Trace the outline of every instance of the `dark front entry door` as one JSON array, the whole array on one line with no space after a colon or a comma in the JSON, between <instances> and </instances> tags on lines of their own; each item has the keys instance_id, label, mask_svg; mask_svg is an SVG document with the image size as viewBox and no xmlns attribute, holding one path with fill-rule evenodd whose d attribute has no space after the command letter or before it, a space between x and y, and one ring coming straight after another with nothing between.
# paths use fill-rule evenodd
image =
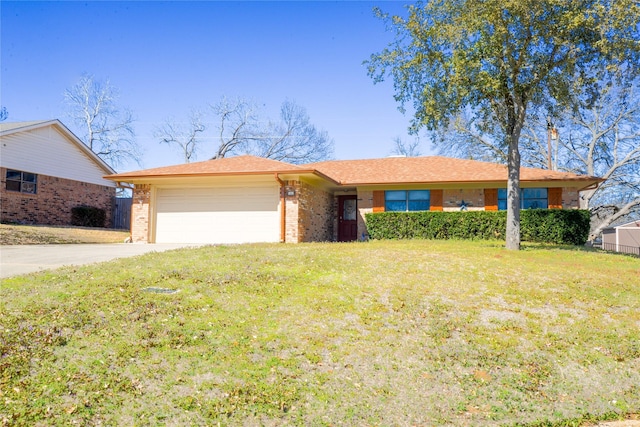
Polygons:
<instances>
[{"instance_id":1,"label":"dark front entry door","mask_svg":"<svg viewBox=\"0 0 640 427\"><path fill-rule=\"evenodd\" d=\"M338 241L353 241L357 239L357 201L356 196L338 196L338 212L339 216L338 221Z\"/></svg>"}]
</instances>

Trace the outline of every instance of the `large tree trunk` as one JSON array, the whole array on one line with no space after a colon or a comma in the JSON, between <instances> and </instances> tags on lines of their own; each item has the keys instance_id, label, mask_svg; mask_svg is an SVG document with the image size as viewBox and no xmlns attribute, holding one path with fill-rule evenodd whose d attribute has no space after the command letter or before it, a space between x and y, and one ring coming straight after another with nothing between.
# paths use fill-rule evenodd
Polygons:
<instances>
[{"instance_id":1,"label":"large tree trunk","mask_svg":"<svg viewBox=\"0 0 640 427\"><path fill-rule=\"evenodd\" d=\"M518 139L512 136L509 141L508 156L508 170L507 193L507 213L506 236L506 248L512 250L520 250L520 167L521 161L518 144Z\"/></svg>"}]
</instances>

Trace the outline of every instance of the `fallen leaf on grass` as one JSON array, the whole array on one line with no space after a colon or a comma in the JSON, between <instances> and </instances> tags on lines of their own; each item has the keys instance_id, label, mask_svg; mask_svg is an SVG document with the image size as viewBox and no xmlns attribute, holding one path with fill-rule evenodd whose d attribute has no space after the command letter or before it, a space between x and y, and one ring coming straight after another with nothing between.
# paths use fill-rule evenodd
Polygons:
<instances>
[{"instance_id":1,"label":"fallen leaf on grass","mask_svg":"<svg viewBox=\"0 0 640 427\"><path fill-rule=\"evenodd\" d=\"M487 372L483 370L476 370L474 373L474 377L479 380L483 382L488 382L492 380L492 379L491 375Z\"/></svg>"}]
</instances>

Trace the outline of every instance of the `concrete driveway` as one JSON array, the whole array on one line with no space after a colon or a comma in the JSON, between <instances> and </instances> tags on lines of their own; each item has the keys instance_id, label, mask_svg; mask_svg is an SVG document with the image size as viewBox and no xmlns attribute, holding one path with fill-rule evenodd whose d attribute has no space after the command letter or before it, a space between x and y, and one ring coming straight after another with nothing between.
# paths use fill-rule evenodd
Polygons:
<instances>
[{"instance_id":1,"label":"concrete driveway","mask_svg":"<svg viewBox=\"0 0 640 427\"><path fill-rule=\"evenodd\" d=\"M150 252L159 252L186 247L195 247L199 245L191 244L130 244L118 243L116 244L73 244L0 246L0 278L4 278L34 272L53 269L68 265L81 265L107 261L114 259L139 255Z\"/></svg>"}]
</instances>

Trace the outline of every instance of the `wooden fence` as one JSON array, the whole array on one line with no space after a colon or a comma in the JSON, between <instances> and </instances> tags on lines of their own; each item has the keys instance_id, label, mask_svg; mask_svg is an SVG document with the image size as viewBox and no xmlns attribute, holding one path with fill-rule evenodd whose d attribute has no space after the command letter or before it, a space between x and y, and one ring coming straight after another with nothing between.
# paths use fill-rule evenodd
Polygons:
<instances>
[{"instance_id":1,"label":"wooden fence","mask_svg":"<svg viewBox=\"0 0 640 427\"><path fill-rule=\"evenodd\" d=\"M112 221L112 227L116 229L130 229L131 215L132 198L127 198L115 197L114 200L114 205Z\"/></svg>"}]
</instances>

